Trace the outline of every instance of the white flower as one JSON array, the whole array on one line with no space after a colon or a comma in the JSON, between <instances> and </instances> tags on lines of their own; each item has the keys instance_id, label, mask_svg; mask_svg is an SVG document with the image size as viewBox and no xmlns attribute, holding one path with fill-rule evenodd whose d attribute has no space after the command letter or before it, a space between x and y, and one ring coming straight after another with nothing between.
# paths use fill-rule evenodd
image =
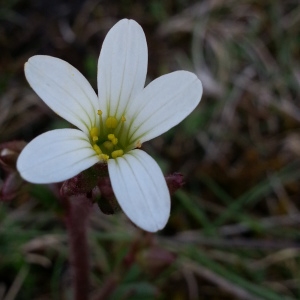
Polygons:
<instances>
[{"instance_id":1,"label":"white flower","mask_svg":"<svg viewBox=\"0 0 300 300\"><path fill-rule=\"evenodd\" d=\"M111 29L104 40L98 63L98 97L88 82L80 72L65 61L49 56L32 56L25 65L25 75L30 85L49 107L79 129L60 129L47 132L37 137L28 144L21 153L17 162L17 168L24 179L33 183L50 183L64 181L99 162L107 162L110 179L116 197L125 214L137 225L145 230L154 232L164 227L170 214L170 195L162 172L157 164L150 156L140 149L141 144L160 135L179 123L194 110L202 97L202 84L195 75L186 71L178 71L159 77L144 88L148 60L147 45L144 33L139 24L132 20L122 19Z\"/></svg>"}]
</instances>

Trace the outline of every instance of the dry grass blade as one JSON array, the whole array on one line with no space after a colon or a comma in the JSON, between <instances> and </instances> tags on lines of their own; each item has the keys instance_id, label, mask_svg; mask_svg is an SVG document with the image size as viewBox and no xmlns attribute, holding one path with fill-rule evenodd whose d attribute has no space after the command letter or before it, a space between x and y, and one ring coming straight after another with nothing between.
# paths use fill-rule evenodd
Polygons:
<instances>
[{"instance_id":1,"label":"dry grass blade","mask_svg":"<svg viewBox=\"0 0 300 300\"><path fill-rule=\"evenodd\" d=\"M27 266L26 266L22 268L21 268L15 279L12 284L3 300L12 300L16 299L17 296L21 289L23 283L27 276L29 271Z\"/></svg>"},{"instance_id":2,"label":"dry grass blade","mask_svg":"<svg viewBox=\"0 0 300 300\"><path fill-rule=\"evenodd\" d=\"M182 266L184 266L182 267L188 269L197 275L211 282L223 290L232 295L238 299L245 300L262 300L262 298L257 298L259 297L254 296L246 290L227 280L223 277L217 274L211 270L198 264L199 265L195 265L192 261L185 261L181 262Z\"/></svg>"}]
</instances>

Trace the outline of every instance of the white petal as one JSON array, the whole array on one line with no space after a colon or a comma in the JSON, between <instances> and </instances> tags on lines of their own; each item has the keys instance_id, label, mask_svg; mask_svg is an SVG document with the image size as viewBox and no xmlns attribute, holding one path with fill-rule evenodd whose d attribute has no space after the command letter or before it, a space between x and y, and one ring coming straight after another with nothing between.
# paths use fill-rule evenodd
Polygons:
<instances>
[{"instance_id":1,"label":"white petal","mask_svg":"<svg viewBox=\"0 0 300 300\"><path fill-rule=\"evenodd\" d=\"M124 212L134 224L147 231L154 232L163 228L168 220L170 212L170 196L166 182L161 170L155 161L148 154L141 150L136 149L131 151L123 156L116 159L109 159L108 166L110 178L114 192L119 203Z\"/></svg>"},{"instance_id":2,"label":"white petal","mask_svg":"<svg viewBox=\"0 0 300 300\"><path fill-rule=\"evenodd\" d=\"M23 178L28 181L34 183L50 183L64 181L76 175L82 171L90 167L99 161L85 133L75 129L59 129L57 130L49 131L33 139L22 151L17 161L17 168Z\"/></svg>"},{"instance_id":3,"label":"white petal","mask_svg":"<svg viewBox=\"0 0 300 300\"><path fill-rule=\"evenodd\" d=\"M193 111L200 101L202 94L202 85L200 80L192 73L185 71L177 71L172 73L162 76L151 82L134 100L128 110L134 114L129 117L133 120L130 125L129 132L130 143L136 143L137 141L144 142L160 135L179 123Z\"/></svg>"},{"instance_id":4,"label":"white petal","mask_svg":"<svg viewBox=\"0 0 300 300\"><path fill-rule=\"evenodd\" d=\"M96 118L96 113L99 108L98 98L94 90L84 76L76 69L68 63L60 59L48 56L39 55L31 57L25 65L25 74L29 83L34 90L49 107L59 115L80 129L86 132L93 126L95 126Z\"/></svg>"},{"instance_id":5,"label":"white petal","mask_svg":"<svg viewBox=\"0 0 300 300\"><path fill-rule=\"evenodd\" d=\"M106 37L103 43L98 63L98 90L100 102L102 102L107 114L120 118L125 111L129 101L135 97L137 93L141 91L144 87L147 69L148 53L145 35L140 25L133 20L123 19L111 28Z\"/></svg>"}]
</instances>

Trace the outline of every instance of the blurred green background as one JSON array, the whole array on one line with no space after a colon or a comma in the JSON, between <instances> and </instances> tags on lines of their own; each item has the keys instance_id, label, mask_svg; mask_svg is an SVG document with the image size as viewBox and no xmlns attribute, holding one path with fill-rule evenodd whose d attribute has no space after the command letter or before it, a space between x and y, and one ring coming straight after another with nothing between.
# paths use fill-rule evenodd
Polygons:
<instances>
[{"instance_id":1,"label":"blurred green background","mask_svg":"<svg viewBox=\"0 0 300 300\"><path fill-rule=\"evenodd\" d=\"M113 216L103 215L96 206L88 224L92 276L91 299L278 299L300 299L300 215L299 211L300 179L300 6L298 0L205 0L201 1L181 0L117 1L101 0L73 1L1 0L0 8L0 143L17 139L29 141L39 134L50 129L70 126L51 111L30 88L24 77L23 64L34 54L46 54L64 59L80 70L96 90L96 65L103 39L110 28L121 18L131 18L140 23L146 34L149 51L148 82L163 74L180 69L189 70L197 74L203 83L204 93L202 100L194 112L178 126L143 146L159 163L165 175L175 172L184 174L185 186L172 197L172 210L170 219L165 229L155 235L147 234L134 227L121 212ZM71 299L67 236L59 204L49 186L23 186L10 201L0 201L0 299ZM2 167L0 171L0 189L3 188L7 174ZM109 291L101 298L105 288Z\"/></svg>"}]
</instances>

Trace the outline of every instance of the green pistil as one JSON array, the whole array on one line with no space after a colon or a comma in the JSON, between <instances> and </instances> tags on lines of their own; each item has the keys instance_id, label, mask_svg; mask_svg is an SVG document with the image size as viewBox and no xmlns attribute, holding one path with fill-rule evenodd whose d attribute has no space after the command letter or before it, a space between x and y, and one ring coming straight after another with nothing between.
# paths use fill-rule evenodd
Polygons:
<instances>
[{"instance_id":1,"label":"green pistil","mask_svg":"<svg viewBox=\"0 0 300 300\"><path fill-rule=\"evenodd\" d=\"M125 147L124 149L119 142L123 132L124 128L124 123L126 119L123 115L119 121L114 117L110 116L106 118L105 123L102 117L102 111L98 110L98 114L100 118L100 124L99 128L97 127L92 127L90 130L90 137L92 145L94 150L102 161L106 161L111 158L115 158L123 156Z\"/></svg>"}]
</instances>

